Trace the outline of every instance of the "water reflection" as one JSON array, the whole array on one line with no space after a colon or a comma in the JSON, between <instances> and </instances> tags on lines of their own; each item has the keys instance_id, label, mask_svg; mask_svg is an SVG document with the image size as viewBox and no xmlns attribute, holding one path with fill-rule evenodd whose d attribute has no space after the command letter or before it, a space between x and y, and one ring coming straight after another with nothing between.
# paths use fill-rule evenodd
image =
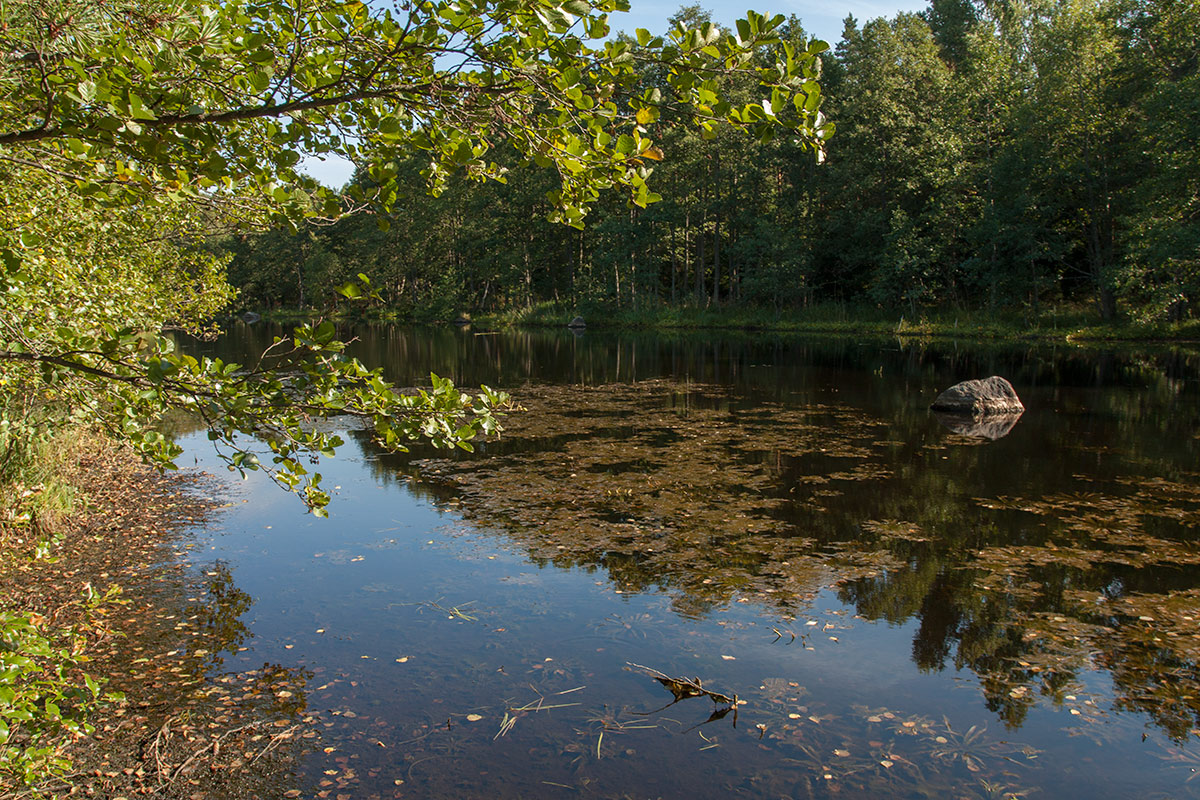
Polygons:
<instances>
[{"instance_id":1,"label":"water reflection","mask_svg":"<svg viewBox=\"0 0 1200 800\"><path fill-rule=\"evenodd\" d=\"M525 334L362 328L356 353L403 384L422 383L428 371L511 390L527 410L510 418L505 436L470 455L417 450L405 457L380 454L360 431L347 434L365 454L337 480L383 488L339 508L302 558L289 553L282 567L310 577L280 616L341 614L345 640L381 643L345 654L309 631L284 639L323 661L314 696L362 715L336 720L358 768L429 796L538 794L549 784L616 798L635 786L646 796L897 796L1012 796L1032 790L1168 796L1184 790L1200 712L1199 464L1197 353L1185 350L1125 353L884 341ZM463 544L453 566L426 567L412 547L392 561L382 555L397 540L342 542L348 531L389 531L412 502L448 510L471 541L502 542L518 555L490 587ZM938 390L960 379L994 374L1010 377L1030 410L1005 436L983 438L946 429L926 409ZM646 717L669 699L654 679L623 673L627 660L703 679L745 701L737 728L702 697ZM258 325L244 337L211 345L233 360L270 342ZM1175 744L1160 750L1134 748L1145 720ZM383 669L416 650L430 666L388 678ZM363 553L382 562L371 579L359 577ZM475 600L468 620L438 612ZM963 676L970 693L948 691Z\"/></svg>"},{"instance_id":2,"label":"water reflection","mask_svg":"<svg viewBox=\"0 0 1200 800\"><path fill-rule=\"evenodd\" d=\"M1135 399L1120 391L1122 416L1138 410L1171 411L1174 402L1196 395L1200 346L1184 345L1129 351L1034 343L1016 346L991 342L964 343L907 338L876 339L698 332L609 334L590 331L580 338L566 330L494 333L470 329L391 326L339 325L338 335L354 342L349 351L373 366L383 366L400 385L426 385L431 370L465 385L484 383L501 388L518 387L528 381L596 385L664 378L728 385L785 398L801 386L886 397L890 406L905 405L922 412L948 382L983 375L1002 374L1016 385L1023 400L1030 391L1054 403L1069 402L1074 411L1103 412L1105 391L1093 395L1088 389L1142 389L1145 393ZM234 321L224 337L214 342L188 340L182 344L191 352L214 354L239 363L250 363L289 328L263 322L252 326ZM910 404L915 391L927 396L927 402Z\"/></svg>"},{"instance_id":3,"label":"water reflection","mask_svg":"<svg viewBox=\"0 0 1200 800\"><path fill-rule=\"evenodd\" d=\"M995 414L984 416L975 416L968 414L933 411L933 416L942 426L954 433L965 437L995 440L1008 436L1023 414Z\"/></svg>"},{"instance_id":4,"label":"water reflection","mask_svg":"<svg viewBox=\"0 0 1200 800\"><path fill-rule=\"evenodd\" d=\"M308 715L306 686L313 673L295 665L264 663L254 668L228 665L238 661L252 635L247 617L254 600L236 585L229 565L220 561L188 565L187 550L179 550L168 561L132 573L123 582L128 605L115 612L112 620L122 633L110 653L102 654L92 671L107 677L107 689L121 692L126 698L96 720L104 770L89 774L82 787L88 795L100 790L107 796L173 796L183 785L188 787L182 796L279 797L293 784L293 774L305 750L302 727L316 718ZM89 740L80 746L85 753L94 744Z\"/></svg>"},{"instance_id":5,"label":"water reflection","mask_svg":"<svg viewBox=\"0 0 1200 800\"><path fill-rule=\"evenodd\" d=\"M695 618L746 600L794 615L829 584L865 618L917 623L911 657L920 670L971 669L980 676L987 705L1009 727L1019 727L1037 702L1068 706L1084 692L1079 674L1103 663L1113 679L1118 705L1145 711L1176 740L1186 738L1200 714L1197 582L1185 568L1200 560L1193 543L1200 507L1197 485L1163 481L1144 444L1116 439L1103 448L1109 480L1095 470L1092 450L1068 447L1074 432L1044 423L1007 451L964 446L932 429L917 415L890 421L848 405L750 402L725 388L647 381L590 387L528 386L521 397L529 412L512 419L505 439L484 457L377 461L381 476L397 468L460 499L465 516L518 542L537 562L602 570L621 592L665 590L678 613ZM1059 442L1054 459L1041 458L1046 437Z\"/></svg>"}]
</instances>

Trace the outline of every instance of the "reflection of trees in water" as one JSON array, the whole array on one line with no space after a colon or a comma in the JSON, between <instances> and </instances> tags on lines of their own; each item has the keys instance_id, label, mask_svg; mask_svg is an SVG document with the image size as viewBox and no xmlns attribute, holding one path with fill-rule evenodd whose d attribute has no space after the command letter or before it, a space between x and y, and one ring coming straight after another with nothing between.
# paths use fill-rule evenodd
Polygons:
<instances>
[{"instance_id":1,"label":"reflection of trees in water","mask_svg":"<svg viewBox=\"0 0 1200 800\"><path fill-rule=\"evenodd\" d=\"M193 583L182 578L158 581L141 591L134 590L140 596L134 615L120 625L132 650L117 649L124 654L158 653L157 657L133 670L124 671L132 679L127 686L117 687L133 696L146 694L148 688L165 694L152 703L167 709L192 708L208 713L228 713L234 709L213 706L236 687L239 694L239 715L269 718L295 715L306 708L304 685L308 677L306 670L267 664L250 672L223 673L226 659L245 648L253 635L243 617L253 604L253 597L236 585L229 564L219 561L203 565L200 580ZM170 680L160 681L156 676L170 673ZM280 698L275 689L287 692Z\"/></svg>"},{"instance_id":2,"label":"reflection of trees in water","mask_svg":"<svg viewBox=\"0 0 1200 800\"><path fill-rule=\"evenodd\" d=\"M1175 737L1195 723L1199 650L1188 624L1198 619L1188 543L1197 524L1194 464L1200 461L1194 423L1200 355L1183 347L1131 353L1037 345L1018 348L910 339L872 342L783 336L637 335L517 333L477 336L468 331L359 326L341 333L358 336L356 355L389 369L400 383L423 382L431 369L465 384L484 382L513 389L530 412L511 417L504 440L487 443L478 456L420 451L428 460L381 456L371 462L379 479L408 472L412 490L440 503L461 495L465 514L488 528L502 528L538 563L602 571L624 591L666 590L681 613L701 616L740 597L791 614L831 580L866 617L916 623L912 656L921 669L969 668L979 674L990 706L1010 724L1019 724L1038 696L1062 703L1076 677L1097 664L1111 672L1120 706L1147 710ZM934 394L960 378L1002 374L1013 381L1031 409L999 447L954 437L935 427L925 407ZM235 335L197 347L235 361L248 361L283 329L239 324ZM589 389L523 386L527 381L569 382Z\"/></svg>"},{"instance_id":3,"label":"reflection of trees in water","mask_svg":"<svg viewBox=\"0 0 1200 800\"><path fill-rule=\"evenodd\" d=\"M652 382L586 388L530 386L520 393L527 412L510 418L508 432L481 457L378 458L377 478L400 472L416 478L411 488L438 502L461 497L463 515L518 542L536 563L603 571L622 591L664 590L681 614L702 615L742 598L793 614L832 581L865 618L916 623L912 658L921 669L968 668L979 674L988 705L1009 725L1019 726L1038 698L1070 706L1081 674L1099 665L1111 673L1119 706L1146 711L1173 736L1181 736L1197 721L1200 651L1185 618L1200 620L1200 607L1175 593L1197 586L1185 566L1200 560L1189 548L1200 514L1200 495L1180 472L1196 443L1178 438L1142 441L1146 429L1128 420L1149 414L1141 400L1111 401L1092 423L1091 440L1110 443L1097 454L1068 426L1031 422L1032 432L999 448L946 434L923 410L885 420L801 387L797 403L766 402L718 387ZM1165 603L1171 610L1141 613L1145 606ZM1030 486L1041 486L1045 494L1025 498Z\"/></svg>"},{"instance_id":4,"label":"reflection of trees in water","mask_svg":"<svg viewBox=\"0 0 1200 800\"><path fill-rule=\"evenodd\" d=\"M1002 528L987 530L955 522L929 529L949 532L919 554L904 552L905 566L876 577L851 581L841 588L841 598L869 619L916 620L912 658L921 669L968 668L979 674L989 707L1010 725L1019 725L1038 695L1057 703L1079 687L1078 675L1098 667L1110 672L1117 708L1146 712L1173 738L1184 739L1200 719L1200 636L1197 631L1200 609L1195 577L1186 567L1200 560L1192 545L1200 493L1169 498L1137 491L1121 496L1093 493L1076 498L1007 499L998 518L1013 517ZM1170 539L1161 517L1180 517Z\"/></svg>"},{"instance_id":5,"label":"reflection of trees in water","mask_svg":"<svg viewBox=\"0 0 1200 800\"><path fill-rule=\"evenodd\" d=\"M250 638L250 631L241 617L251 608L253 598L234 584L232 572L226 563L219 561L206 567L206 585L201 595L188 605L185 612L188 619L193 620L197 640L208 651L202 661L205 672L210 671L222 665L224 653L234 653Z\"/></svg>"},{"instance_id":6,"label":"reflection of trees in water","mask_svg":"<svg viewBox=\"0 0 1200 800\"><path fill-rule=\"evenodd\" d=\"M223 561L200 565L199 574L184 570L181 562L168 560L156 568L127 576L124 588L130 603L114 614L112 623L123 635L97 662L98 673L108 676L107 688L125 693L126 704L96 721L106 743L80 745L102 748L102 755L120 767L131 762L133 768L113 769L96 778L106 796L169 795L174 787L187 786L186 793L213 797L280 797L292 785L304 740L301 735L302 718L307 712L306 685L313 675L308 670L268 663L256 669L227 669L225 660L246 646L252 635L244 619L254 600L235 584L231 569Z\"/></svg>"},{"instance_id":7,"label":"reflection of trees in water","mask_svg":"<svg viewBox=\"0 0 1200 800\"><path fill-rule=\"evenodd\" d=\"M337 331L341 339L355 339L350 352L372 367L381 366L400 384L426 384L431 371L467 386L484 383L502 388L519 387L527 381L600 385L660 379L727 385L781 399L801 387L835 386L864 391L887 402L889 409L912 408L924 415L924 405L907 402L922 391L939 391L963 378L999 374L1009 378L1020 391L1113 387L1138 389L1137 399L1118 392L1123 415L1139 407L1152 413L1162 405L1146 406L1143 401L1152 395L1156 401L1196 391L1194 377L1200 369L1200 351L1185 346L1126 352L1037 343L1022 345L975 341L965 344L945 339L829 337L788 334L715 334L711 331L609 333L591 330L581 339L566 331L507 331L477 335L478 331L457 328L342 324ZM233 322L216 342L180 339L180 348L242 364L253 363L277 336L286 336L291 328L277 324Z\"/></svg>"}]
</instances>

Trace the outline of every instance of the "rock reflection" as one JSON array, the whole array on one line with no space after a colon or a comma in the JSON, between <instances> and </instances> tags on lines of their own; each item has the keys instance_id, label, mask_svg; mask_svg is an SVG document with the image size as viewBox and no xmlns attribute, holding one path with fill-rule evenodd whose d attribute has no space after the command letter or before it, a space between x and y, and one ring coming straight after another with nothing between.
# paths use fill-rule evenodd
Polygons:
<instances>
[{"instance_id":1,"label":"rock reflection","mask_svg":"<svg viewBox=\"0 0 1200 800\"><path fill-rule=\"evenodd\" d=\"M997 414L982 416L975 416L968 414L934 411L933 415L941 425L957 435L975 438L983 438L995 441L1007 436L1013 429L1023 414Z\"/></svg>"}]
</instances>

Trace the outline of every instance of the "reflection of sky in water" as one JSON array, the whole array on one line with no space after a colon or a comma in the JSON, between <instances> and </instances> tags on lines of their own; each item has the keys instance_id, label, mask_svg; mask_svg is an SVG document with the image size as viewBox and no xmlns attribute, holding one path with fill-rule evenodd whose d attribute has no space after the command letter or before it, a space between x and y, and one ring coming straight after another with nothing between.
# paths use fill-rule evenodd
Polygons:
<instances>
[{"instance_id":1,"label":"reflection of sky in water","mask_svg":"<svg viewBox=\"0 0 1200 800\"><path fill-rule=\"evenodd\" d=\"M981 677L946 658L944 669L919 670L913 660L918 630L944 610L936 593L922 599L928 606L867 621L827 586L791 618L759 602L731 602L695 618L672 612L672 589L619 594L602 566L562 568L532 564L519 539L465 522L441 493L417 492L371 468L350 436L342 455L319 465L334 498L329 521L305 515L300 503L258 476L231 485L232 506L218 517L206 556L229 562L235 585L255 599L244 619L254 634L247 651L227 659L225 669L254 668L267 661L311 669L308 707L321 712L323 743L336 751L310 755L300 787L316 793L326 769L355 770L354 796L555 796L579 791L598 796L749 796L900 795L920 788L983 797L982 780L1016 790L1041 787L1047 796L1169 796L1191 790L1187 761L1156 730L1143 742L1144 717L1113 712L1111 678L1083 664L1067 700L1034 697L1021 727L1008 730L981 695ZM869 484L891 495L906 485L925 487L946 454L948 475L1006 459L1027 471L1031 451L1062 446L1064 424L1083 458L1096 458L1095 475L1118 473L1142 456L1087 455L1131 420L1153 418L1141 403L1129 414L1080 415L1077 394L1062 398L1050 387L1031 391L1031 407L1056 410L1028 416L997 445L956 444L934 420L923 417L918 429L929 448L905 450L908 422L868 438L901 442L887 447L895 474ZM715 708L707 698L691 698L650 716L638 716L671 701L668 691L627 665L627 661L703 681L717 692L736 693L747 702L732 716L700 726ZM886 422L920 413L892 395L867 392L857 401ZM840 515L866 514L887 497L827 499L828 507ZM201 435L184 442L203 468L222 474ZM940 584L971 583L950 561ZM1011 491L1039 478L1018 473L1008 479ZM800 456L778 474L804 472L807 456ZM841 597L865 603L867 585ZM796 383L798 392L826 392L810 381ZM921 386L947 382L935 374L921 377ZM920 565L921 546L914 543L912 569Z\"/></svg>"}]
</instances>

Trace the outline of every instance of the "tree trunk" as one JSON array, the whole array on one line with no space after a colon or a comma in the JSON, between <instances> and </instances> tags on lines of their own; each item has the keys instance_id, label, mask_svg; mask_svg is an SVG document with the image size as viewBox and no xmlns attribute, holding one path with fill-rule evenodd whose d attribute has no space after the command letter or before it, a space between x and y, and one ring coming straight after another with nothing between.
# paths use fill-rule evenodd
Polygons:
<instances>
[{"instance_id":1,"label":"tree trunk","mask_svg":"<svg viewBox=\"0 0 1200 800\"><path fill-rule=\"evenodd\" d=\"M714 279L712 295L712 303L714 307L720 307L721 266L720 259L720 216L718 211L714 224L713 242L714 264Z\"/></svg>"},{"instance_id":2,"label":"tree trunk","mask_svg":"<svg viewBox=\"0 0 1200 800\"><path fill-rule=\"evenodd\" d=\"M619 261L614 261L613 265L614 283L614 291L617 307L621 307L621 282L619 268Z\"/></svg>"},{"instance_id":3,"label":"tree trunk","mask_svg":"<svg viewBox=\"0 0 1200 800\"><path fill-rule=\"evenodd\" d=\"M638 283L635 238L632 234L636 226L637 218L635 209L631 208L629 212L630 231L629 244L629 258L631 270L630 281L630 294L631 304L634 310L637 310L639 301L638 292Z\"/></svg>"},{"instance_id":4,"label":"tree trunk","mask_svg":"<svg viewBox=\"0 0 1200 800\"><path fill-rule=\"evenodd\" d=\"M672 306L677 302L677 288L676 284L678 268L678 255L676 247L676 227L672 224L671 229L670 251L671 263L671 291L670 296Z\"/></svg>"}]
</instances>

